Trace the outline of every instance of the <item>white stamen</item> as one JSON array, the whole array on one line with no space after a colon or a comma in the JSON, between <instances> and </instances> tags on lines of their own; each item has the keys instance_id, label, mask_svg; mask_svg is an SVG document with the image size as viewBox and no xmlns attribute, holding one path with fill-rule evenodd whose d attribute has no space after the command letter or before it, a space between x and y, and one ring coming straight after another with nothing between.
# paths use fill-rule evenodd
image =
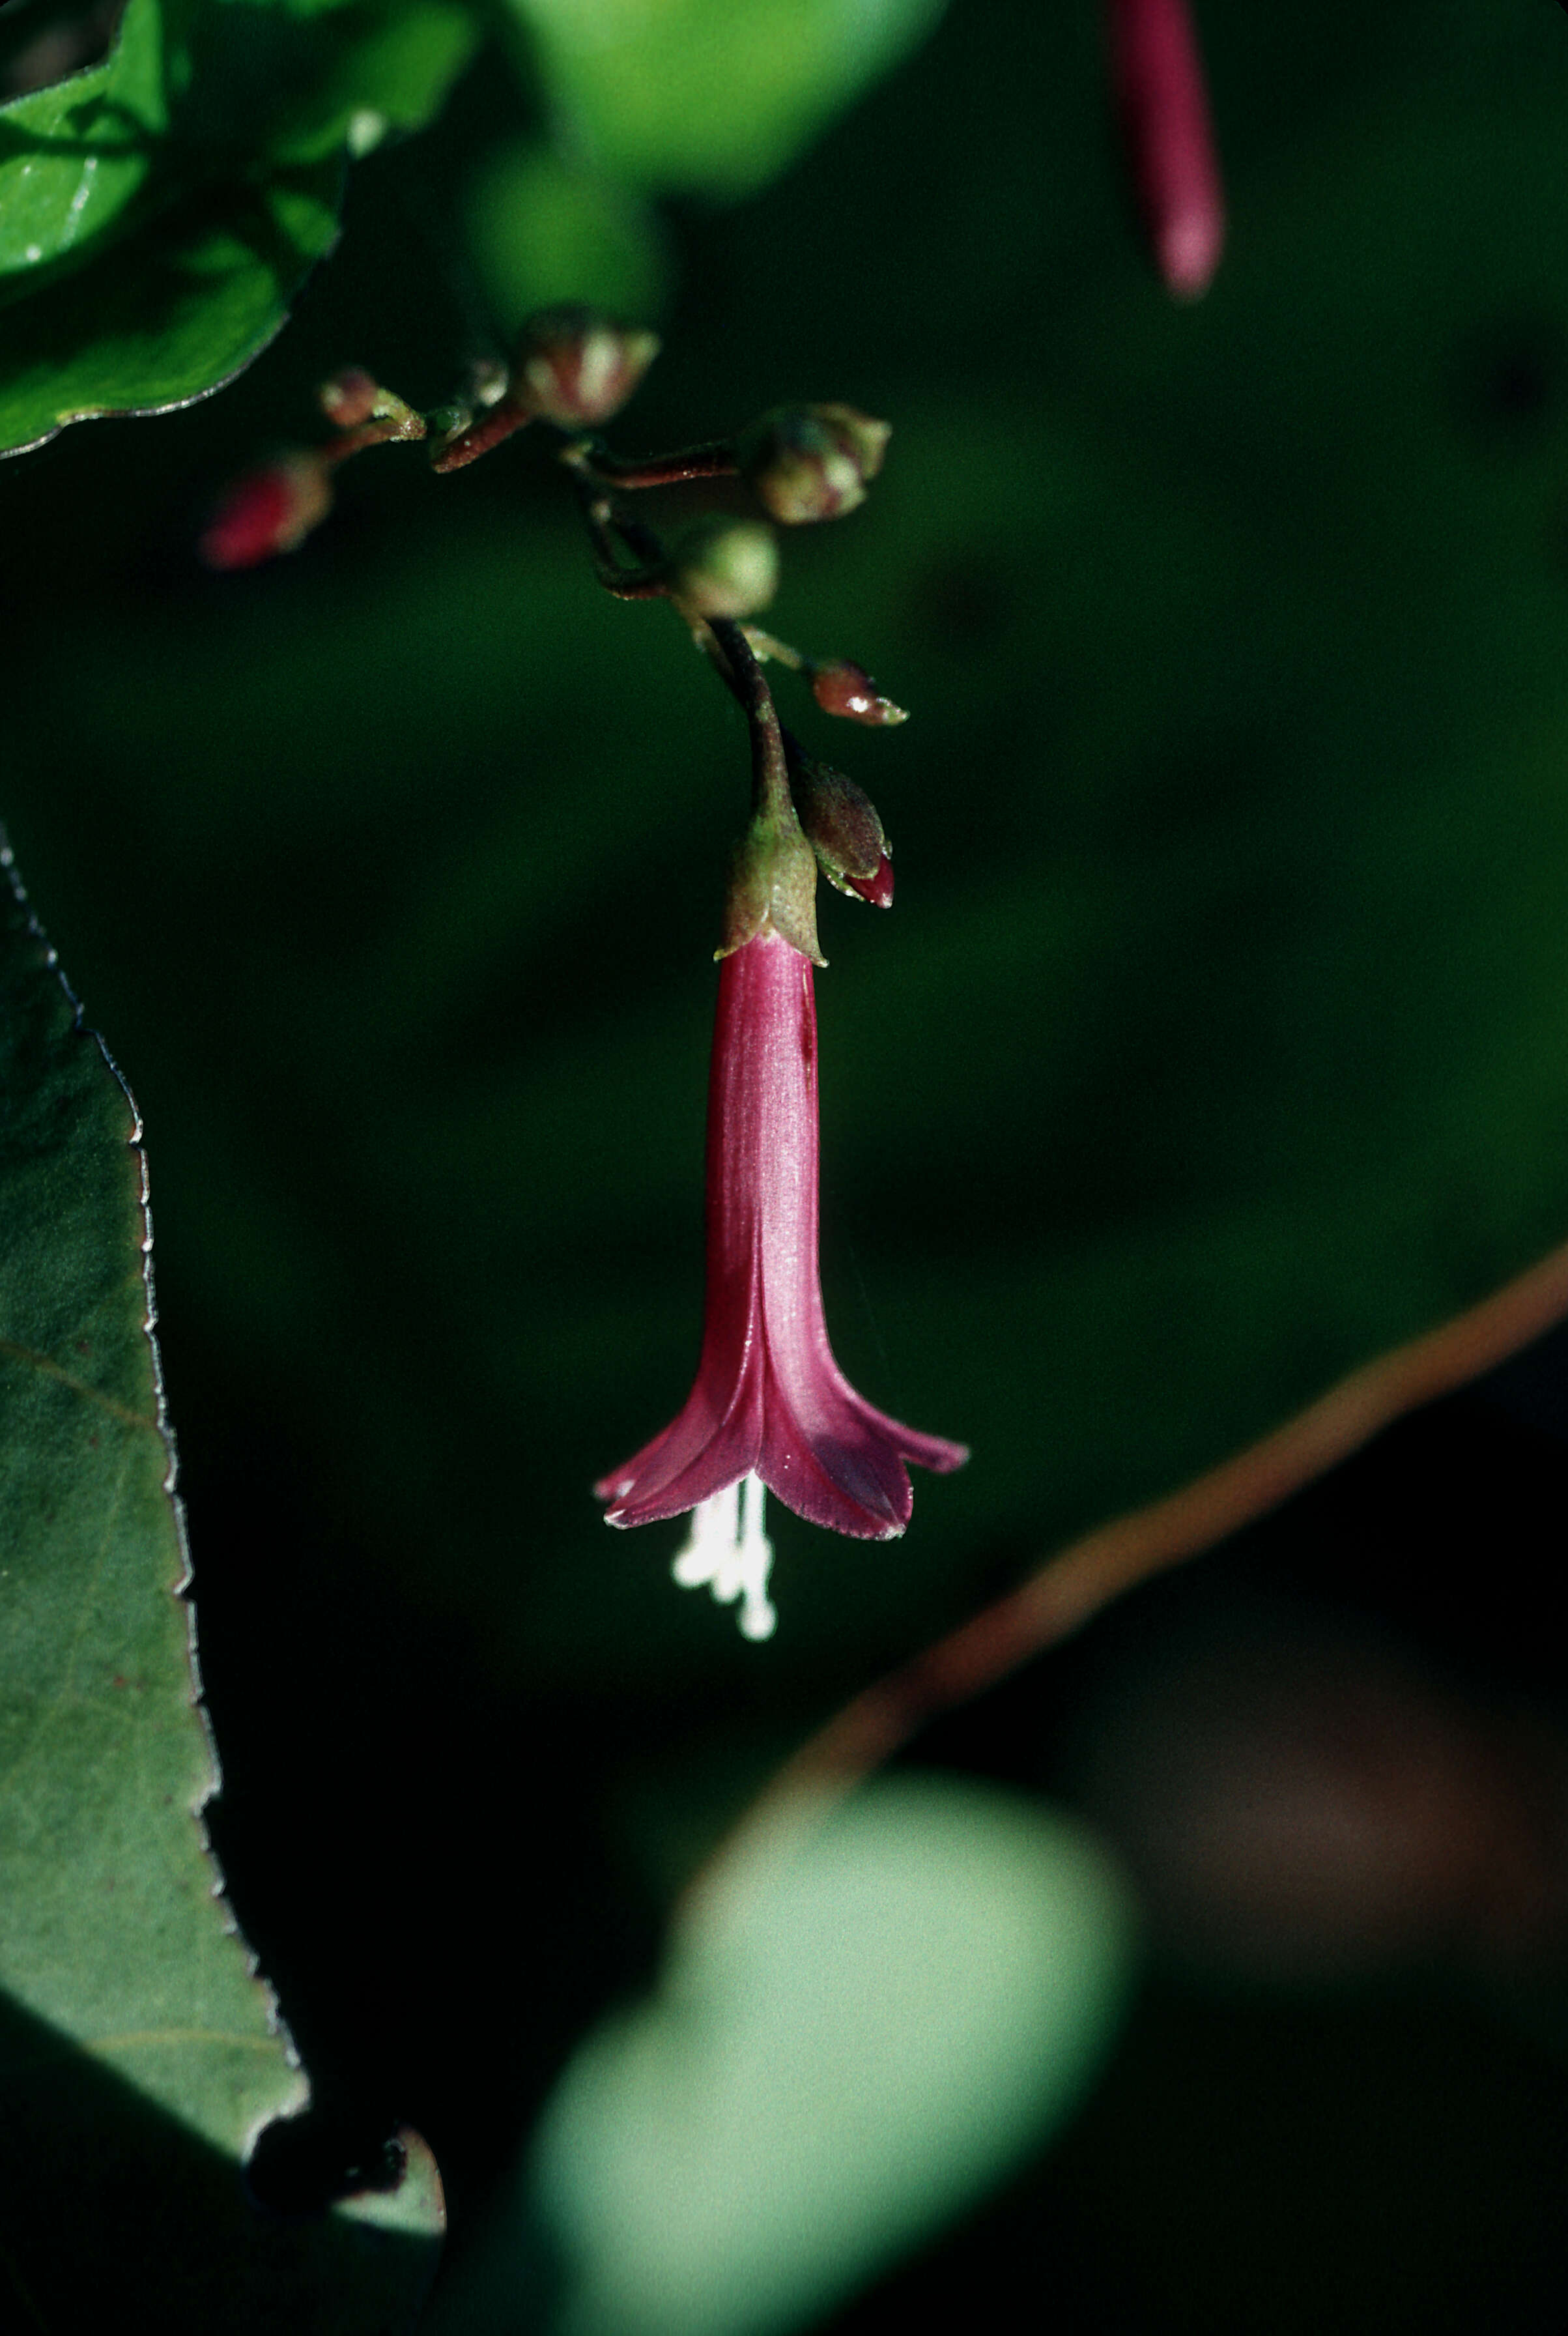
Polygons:
<instances>
[{"instance_id":1,"label":"white stamen","mask_svg":"<svg viewBox=\"0 0 1568 2336\"><path fill-rule=\"evenodd\" d=\"M672 1572L675 1582L683 1588L696 1588L714 1584L740 1538L740 1488L737 1483L699 1504L689 1514L687 1538L673 1562Z\"/></svg>"},{"instance_id":2,"label":"white stamen","mask_svg":"<svg viewBox=\"0 0 1568 2336\"><path fill-rule=\"evenodd\" d=\"M742 1601L739 1621L742 1635L756 1642L770 1638L777 1627L777 1612L767 1593L774 1551L765 1530L766 1489L759 1475L749 1474L740 1486L740 1586Z\"/></svg>"},{"instance_id":3,"label":"white stamen","mask_svg":"<svg viewBox=\"0 0 1568 2336\"><path fill-rule=\"evenodd\" d=\"M690 1514L688 1537L673 1562L673 1577L682 1588L710 1587L716 1603L741 1602L738 1622L743 1635L756 1642L772 1636L777 1625L777 1612L766 1592L774 1552L765 1530L765 1486L755 1473L697 1505Z\"/></svg>"}]
</instances>

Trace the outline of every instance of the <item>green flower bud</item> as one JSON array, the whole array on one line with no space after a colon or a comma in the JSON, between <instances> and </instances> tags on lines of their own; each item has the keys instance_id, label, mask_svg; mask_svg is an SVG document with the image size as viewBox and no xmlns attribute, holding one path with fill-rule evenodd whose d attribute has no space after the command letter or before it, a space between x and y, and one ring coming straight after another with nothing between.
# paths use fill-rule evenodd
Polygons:
<instances>
[{"instance_id":1,"label":"green flower bud","mask_svg":"<svg viewBox=\"0 0 1568 2336\"><path fill-rule=\"evenodd\" d=\"M525 400L535 414L568 429L593 428L613 417L630 399L659 350L659 337L650 331L622 325L601 312L577 304L539 310L526 320L519 334L514 369L513 394Z\"/></svg>"},{"instance_id":2,"label":"green flower bud","mask_svg":"<svg viewBox=\"0 0 1568 2336\"><path fill-rule=\"evenodd\" d=\"M715 514L693 521L676 542L664 575L668 590L688 614L698 618L744 619L768 605L777 589L779 568L777 545L769 528L759 521Z\"/></svg>"},{"instance_id":3,"label":"green flower bud","mask_svg":"<svg viewBox=\"0 0 1568 2336\"><path fill-rule=\"evenodd\" d=\"M783 524L801 524L836 518L857 507L866 498L866 483L880 472L891 426L838 403L775 408L744 429L737 442L738 468L771 516Z\"/></svg>"}]
</instances>

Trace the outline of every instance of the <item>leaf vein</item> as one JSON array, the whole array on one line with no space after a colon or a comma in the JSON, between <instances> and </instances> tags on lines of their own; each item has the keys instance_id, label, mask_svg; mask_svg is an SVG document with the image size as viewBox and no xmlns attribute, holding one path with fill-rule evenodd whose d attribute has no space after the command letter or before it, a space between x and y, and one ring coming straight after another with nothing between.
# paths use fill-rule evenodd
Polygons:
<instances>
[{"instance_id":1,"label":"leaf vein","mask_svg":"<svg viewBox=\"0 0 1568 2336\"><path fill-rule=\"evenodd\" d=\"M159 1425L156 1416L140 1413L87 1384L46 1356L9 1338L0 1338L0 1354L24 1363L44 1375L56 1380L126 1424L157 1432Z\"/></svg>"}]
</instances>

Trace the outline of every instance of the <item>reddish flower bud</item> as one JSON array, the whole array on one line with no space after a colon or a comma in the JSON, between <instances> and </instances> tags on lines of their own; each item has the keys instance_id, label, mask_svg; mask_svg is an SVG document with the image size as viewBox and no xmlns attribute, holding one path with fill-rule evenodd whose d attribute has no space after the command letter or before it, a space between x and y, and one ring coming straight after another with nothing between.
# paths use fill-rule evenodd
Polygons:
<instances>
[{"instance_id":1,"label":"reddish flower bud","mask_svg":"<svg viewBox=\"0 0 1568 2336\"><path fill-rule=\"evenodd\" d=\"M857 663L837 659L815 664L809 667L811 689L818 706L828 714L876 726L889 726L907 720L907 712L879 694L870 676Z\"/></svg>"},{"instance_id":2,"label":"reddish flower bud","mask_svg":"<svg viewBox=\"0 0 1568 2336\"><path fill-rule=\"evenodd\" d=\"M1204 69L1187 0L1108 0L1112 78L1140 201L1162 278L1176 297L1194 298L1205 292L1217 267L1224 235L1224 200L1213 137Z\"/></svg>"},{"instance_id":3,"label":"reddish flower bud","mask_svg":"<svg viewBox=\"0 0 1568 2336\"><path fill-rule=\"evenodd\" d=\"M374 416L381 392L376 381L362 367L349 366L342 368L320 386L317 400L326 419L335 426L345 430L359 426Z\"/></svg>"},{"instance_id":4,"label":"reddish flower bud","mask_svg":"<svg viewBox=\"0 0 1568 2336\"><path fill-rule=\"evenodd\" d=\"M842 889L854 892L872 905L888 909L892 904L894 894L894 876L889 855L885 851L876 871L867 878L846 877Z\"/></svg>"},{"instance_id":5,"label":"reddish flower bud","mask_svg":"<svg viewBox=\"0 0 1568 2336\"><path fill-rule=\"evenodd\" d=\"M840 403L775 408L747 427L737 442L738 468L771 516L783 524L802 524L836 518L857 507L866 498L866 483L880 472L891 427Z\"/></svg>"},{"instance_id":6,"label":"reddish flower bud","mask_svg":"<svg viewBox=\"0 0 1568 2336\"><path fill-rule=\"evenodd\" d=\"M534 413L567 429L593 428L615 416L632 396L660 348L659 337L649 330L627 326L592 308L574 304L540 310L526 320L518 335L513 394L524 396Z\"/></svg>"},{"instance_id":7,"label":"reddish flower bud","mask_svg":"<svg viewBox=\"0 0 1568 2336\"><path fill-rule=\"evenodd\" d=\"M714 514L694 521L677 540L663 574L668 592L692 615L705 618L746 618L767 605L776 591L779 575L778 549L770 530L759 521Z\"/></svg>"},{"instance_id":8,"label":"reddish flower bud","mask_svg":"<svg viewBox=\"0 0 1568 2336\"><path fill-rule=\"evenodd\" d=\"M282 454L232 483L225 492L198 546L200 558L209 567L221 572L247 569L298 547L331 509L332 494L326 466L319 454L302 449Z\"/></svg>"},{"instance_id":9,"label":"reddish flower bud","mask_svg":"<svg viewBox=\"0 0 1568 2336\"><path fill-rule=\"evenodd\" d=\"M344 367L320 386L317 398L324 414L345 436L325 453L330 462L367 446L394 439L423 439L427 433L426 418L395 393L379 384L361 367Z\"/></svg>"},{"instance_id":10,"label":"reddish flower bud","mask_svg":"<svg viewBox=\"0 0 1568 2336\"><path fill-rule=\"evenodd\" d=\"M676 1578L688 1585L711 1582L716 1597L742 1597L741 1625L749 1637L767 1637L775 1621L766 1595L768 1546L761 1532L760 1483L808 1521L850 1536L883 1539L902 1533L913 1510L908 1463L947 1473L968 1457L963 1445L914 1431L873 1407L850 1387L834 1359L826 1328L818 1269L818 1137L816 1017L811 964L777 934L762 934L721 963L709 1106L706 1199L707 1276L703 1342L694 1387L673 1425L595 1487L611 1523L628 1527L695 1511L691 1539L676 1561Z\"/></svg>"},{"instance_id":11,"label":"reddish flower bud","mask_svg":"<svg viewBox=\"0 0 1568 2336\"><path fill-rule=\"evenodd\" d=\"M877 813L864 791L842 773L798 753L791 764L791 790L800 824L826 876L836 888L884 907L892 905L893 883L889 850Z\"/></svg>"}]
</instances>

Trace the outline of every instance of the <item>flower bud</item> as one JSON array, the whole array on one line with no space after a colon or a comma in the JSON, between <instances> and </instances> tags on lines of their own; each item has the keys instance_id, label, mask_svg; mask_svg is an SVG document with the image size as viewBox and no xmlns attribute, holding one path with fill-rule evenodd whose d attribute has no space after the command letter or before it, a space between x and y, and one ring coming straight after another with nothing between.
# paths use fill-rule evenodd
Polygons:
<instances>
[{"instance_id":1,"label":"flower bud","mask_svg":"<svg viewBox=\"0 0 1568 2336\"><path fill-rule=\"evenodd\" d=\"M395 393L382 386L360 366L344 367L321 385L316 395L324 417L343 433L366 433L361 443L374 443L393 438L418 439L426 436L426 419ZM338 459L344 449L328 450L333 459Z\"/></svg>"},{"instance_id":2,"label":"flower bud","mask_svg":"<svg viewBox=\"0 0 1568 2336\"><path fill-rule=\"evenodd\" d=\"M846 775L801 754L792 757L791 792L802 829L824 872L836 888L885 908L892 905L893 885L890 850L876 811L864 792Z\"/></svg>"},{"instance_id":3,"label":"flower bud","mask_svg":"<svg viewBox=\"0 0 1568 2336\"><path fill-rule=\"evenodd\" d=\"M1224 204L1202 55L1187 0L1108 0L1112 74L1130 161L1157 266L1167 289L1179 299L1195 299L1205 292L1218 265L1225 233Z\"/></svg>"},{"instance_id":4,"label":"flower bud","mask_svg":"<svg viewBox=\"0 0 1568 2336\"><path fill-rule=\"evenodd\" d=\"M783 524L800 524L836 518L857 507L866 499L866 483L880 472L891 426L838 403L775 408L745 428L736 444L739 469L770 515Z\"/></svg>"},{"instance_id":5,"label":"flower bud","mask_svg":"<svg viewBox=\"0 0 1568 2336\"><path fill-rule=\"evenodd\" d=\"M326 466L320 455L304 449L279 454L268 463L232 482L225 491L197 547L205 565L221 572L252 568L280 553L295 550L329 511L333 497Z\"/></svg>"},{"instance_id":6,"label":"flower bud","mask_svg":"<svg viewBox=\"0 0 1568 2336\"><path fill-rule=\"evenodd\" d=\"M899 724L907 719L907 712L879 694L875 684L862 667L851 661L839 659L814 664L810 668L810 685L818 705L828 714L881 727Z\"/></svg>"},{"instance_id":7,"label":"flower bud","mask_svg":"<svg viewBox=\"0 0 1568 2336\"><path fill-rule=\"evenodd\" d=\"M345 430L354 428L370 420L375 414L380 390L375 381L363 367L348 366L340 369L319 387L318 399L324 416L336 427Z\"/></svg>"},{"instance_id":8,"label":"flower bud","mask_svg":"<svg viewBox=\"0 0 1568 2336\"><path fill-rule=\"evenodd\" d=\"M537 311L525 321L519 336L515 364L514 394L521 394L537 414L568 429L592 428L612 418L630 399L659 350L659 337L650 331L621 325L601 312L572 303Z\"/></svg>"},{"instance_id":9,"label":"flower bud","mask_svg":"<svg viewBox=\"0 0 1568 2336\"><path fill-rule=\"evenodd\" d=\"M777 589L779 567L777 545L770 530L759 521L714 514L693 521L677 541L665 571L666 589L689 614L698 618L743 619L768 605Z\"/></svg>"}]
</instances>

